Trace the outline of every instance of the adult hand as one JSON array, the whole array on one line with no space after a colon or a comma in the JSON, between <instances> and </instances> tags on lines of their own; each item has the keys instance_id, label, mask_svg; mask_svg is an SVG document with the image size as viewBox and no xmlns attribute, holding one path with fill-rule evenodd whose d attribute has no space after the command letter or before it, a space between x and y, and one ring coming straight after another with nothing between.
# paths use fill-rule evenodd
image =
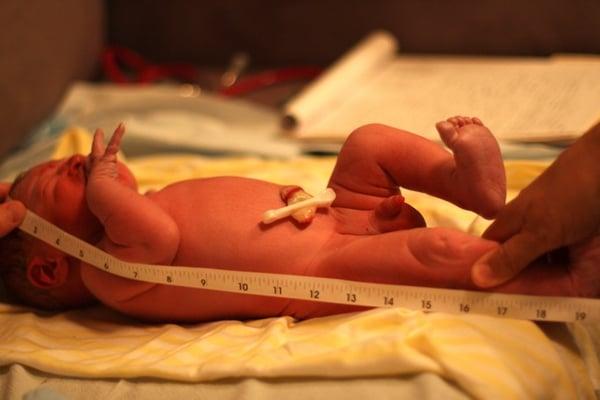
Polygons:
<instances>
[{"instance_id":1,"label":"adult hand","mask_svg":"<svg viewBox=\"0 0 600 400\"><path fill-rule=\"evenodd\" d=\"M19 225L22 221L25 215L25 206L20 202L11 200L11 201L4 202L8 194L11 185L4 183L0 183L0 200L3 204L0 204L0 237L3 237Z\"/></svg>"},{"instance_id":2,"label":"adult hand","mask_svg":"<svg viewBox=\"0 0 600 400\"><path fill-rule=\"evenodd\" d=\"M501 246L485 255L476 262L472 269L472 278L476 285L483 288L493 287L508 281L541 256L554 250L566 247L570 256L565 273L572 283L574 293L581 295L597 295L600 290L600 281L596 276L600 276L600 177L600 125L599 123L560 155L555 162L504 208L500 212L492 225L484 233L482 237L500 242Z\"/></svg>"}]
</instances>

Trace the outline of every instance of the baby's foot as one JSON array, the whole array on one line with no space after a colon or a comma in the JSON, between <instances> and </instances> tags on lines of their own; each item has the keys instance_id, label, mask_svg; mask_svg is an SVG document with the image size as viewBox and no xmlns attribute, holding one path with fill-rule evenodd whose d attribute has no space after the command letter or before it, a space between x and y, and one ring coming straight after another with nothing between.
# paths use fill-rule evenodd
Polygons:
<instances>
[{"instance_id":1,"label":"baby's foot","mask_svg":"<svg viewBox=\"0 0 600 400\"><path fill-rule=\"evenodd\" d=\"M453 151L455 163L454 177L460 196L458 202L461 206L474 211L486 218L493 218L505 202L506 194L506 181L504 167L499 146L496 140L488 128L477 118L457 116L435 124L443 142Z\"/></svg>"}]
</instances>

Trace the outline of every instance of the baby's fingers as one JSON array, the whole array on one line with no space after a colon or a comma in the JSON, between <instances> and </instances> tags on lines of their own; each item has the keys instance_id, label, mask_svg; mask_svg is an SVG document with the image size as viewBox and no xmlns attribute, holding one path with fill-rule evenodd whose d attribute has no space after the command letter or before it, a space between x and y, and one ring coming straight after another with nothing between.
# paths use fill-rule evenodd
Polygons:
<instances>
[{"instance_id":1,"label":"baby's fingers","mask_svg":"<svg viewBox=\"0 0 600 400\"><path fill-rule=\"evenodd\" d=\"M90 155L95 158L97 158L101 157L104 153L105 149L104 142L104 133L102 129L98 128L96 130L94 134L92 146Z\"/></svg>"},{"instance_id":2,"label":"baby's fingers","mask_svg":"<svg viewBox=\"0 0 600 400\"><path fill-rule=\"evenodd\" d=\"M105 155L116 155L119 150L121 142L123 136L125 131L125 127L123 123L120 123L115 130L111 138L105 151Z\"/></svg>"}]
</instances>

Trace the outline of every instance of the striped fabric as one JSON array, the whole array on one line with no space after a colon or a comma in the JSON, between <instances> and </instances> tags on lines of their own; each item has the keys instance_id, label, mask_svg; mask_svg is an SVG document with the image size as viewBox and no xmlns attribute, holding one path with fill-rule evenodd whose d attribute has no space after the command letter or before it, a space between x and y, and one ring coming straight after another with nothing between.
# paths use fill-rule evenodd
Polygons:
<instances>
[{"instance_id":1,"label":"striped fabric","mask_svg":"<svg viewBox=\"0 0 600 400\"><path fill-rule=\"evenodd\" d=\"M582 362L572 347L555 344L535 323L473 315L426 314L402 309L381 309L297 322L288 317L274 318L247 322L231 321L185 325L162 324L140 324L101 307L56 314L38 313L26 308L0 303L0 365L18 363L60 375L82 377L150 377L181 381L201 381L232 377L356 377L391 375L406 378L422 372L432 372L451 382L471 397L487 399L593 398L593 389ZM288 161L265 161L252 158L216 159L180 155L131 160L129 164L140 182L142 190L155 189L175 180L218 175L237 175L303 185L310 192L317 192L324 187L334 162L333 158L300 158ZM407 200L424 212L429 225L441 225L480 230L484 224L473 222L473 214L415 193L405 193ZM513 163L508 165L509 185L513 195L543 169L543 164ZM65 134L55 156L60 157L76 152L86 152L91 140L86 132L73 128Z\"/></svg>"},{"instance_id":2,"label":"striped fabric","mask_svg":"<svg viewBox=\"0 0 600 400\"><path fill-rule=\"evenodd\" d=\"M400 309L382 309L297 322L288 317L274 318L248 322L228 321L191 325L151 325L135 323L103 308L75 311L53 315L36 314L26 309L1 304L0 309L0 365L18 363L60 375L83 377L152 377L181 381L197 381L236 377L310 377L314 376L343 377L394 375L405 377L422 372L432 372L455 384L472 397L486 399L510 399L577 398L578 389L553 344L535 324L526 321L504 320L475 315L455 316L440 313L428 314Z\"/></svg>"}]
</instances>

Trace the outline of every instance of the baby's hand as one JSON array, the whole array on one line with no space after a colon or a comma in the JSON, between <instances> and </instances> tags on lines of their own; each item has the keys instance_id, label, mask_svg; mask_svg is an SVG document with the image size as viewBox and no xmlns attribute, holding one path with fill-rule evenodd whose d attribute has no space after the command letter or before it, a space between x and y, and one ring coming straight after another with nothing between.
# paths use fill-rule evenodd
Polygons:
<instances>
[{"instance_id":1,"label":"baby's hand","mask_svg":"<svg viewBox=\"0 0 600 400\"><path fill-rule=\"evenodd\" d=\"M122 137L125 131L125 126L121 123L116 128L107 146L104 145L104 133L102 129L97 129L94 135L91 151L86 161L86 170L89 177L95 179L104 177L114 179L118 177L117 162L117 154L119 150Z\"/></svg>"}]
</instances>

